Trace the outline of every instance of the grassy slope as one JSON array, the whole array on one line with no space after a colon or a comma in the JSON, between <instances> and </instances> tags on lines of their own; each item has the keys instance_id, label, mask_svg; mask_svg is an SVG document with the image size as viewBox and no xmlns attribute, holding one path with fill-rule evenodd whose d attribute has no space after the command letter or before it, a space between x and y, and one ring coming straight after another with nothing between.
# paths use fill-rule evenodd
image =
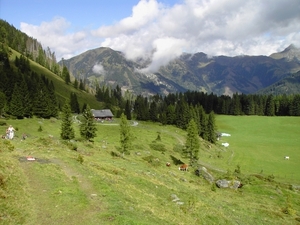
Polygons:
<instances>
[{"instance_id":1,"label":"grassy slope","mask_svg":"<svg viewBox=\"0 0 300 225\"><path fill-rule=\"evenodd\" d=\"M228 190L211 191L211 184L193 174L193 171L181 172L170 158L172 156L187 162L175 149L185 141L185 132L170 126L163 126L142 122L132 128L135 138L133 151L123 159L111 156L111 151L117 152L116 148L119 144L119 122L98 124L98 133L94 144L77 142L77 151L70 150L59 138L60 128L60 120L23 119L23 120L7 121L18 128L17 137L9 142L0 141L5 146L12 144L16 148L11 152L1 147L1 169L4 173L15 174L3 183L2 196L7 196L0 199L0 224L145 224L283 224L297 224L295 218L299 218L300 203L299 192L291 190L275 182L267 182L251 177L250 182L238 191ZM199 160L208 167L215 177L221 177L225 174L215 172L217 168L224 171L235 168L236 163L240 163L242 172L258 173L260 163L265 163L264 172L273 171L271 161L280 174L284 174L286 167L295 171L300 169L293 162L297 156L297 150L291 147L290 161L284 161L279 151L274 152L269 140L269 132L276 136L276 131L281 130L281 126L286 126L287 131L291 136L296 131L293 126L299 122L300 118L233 117L225 116L217 116L217 124L220 130L232 134L227 139L230 144L228 150L220 145L208 147L208 143L202 143ZM249 145L249 140L259 139L256 132L250 132L256 124L264 127L259 146L264 146L264 151ZM161 143L167 149L164 153L152 150L149 146L157 137L157 132L161 133ZM283 139L277 140L277 147L291 143L297 141L292 138L288 143ZM180 205L173 201L171 194L177 195L184 204ZM37 161L29 162L21 158L30 155L36 157ZM291 215L284 214L281 210L290 204ZM30 136L24 141L20 138L23 132ZM85 161L81 164L76 160L80 154ZM74 123L77 138L79 135L78 124ZM154 160L150 163L144 159L152 155ZM167 161L171 161L171 167L164 166ZM251 156L245 154L251 146ZM40 125L43 129L42 133L37 131ZM292 181L300 181L295 175ZM243 133L248 135L248 138L242 138ZM290 182L289 176L283 181ZM281 159L285 164L278 163ZM257 163L255 157L259 158Z\"/></svg>"},{"instance_id":2,"label":"grassy slope","mask_svg":"<svg viewBox=\"0 0 300 225\"><path fill-rule=\"evenodd\" d=\"M32 71L36 72L38 74L42 74L50 80L52 80L55 88L55 92L60 105L64 104L65 100L70 98L70 93L72 92L76 93L80 107L82 107L84 103L85 103L89 104L91 108L96 108L96 109L100 108L100 103L96 100L95 96L86 92L76 89L71 85L73 84L67 85L66 85L62 78L53 73L44 67L35 62L30 60L30 64ZM11 48L12 54L10 55L10 59L11 63L13 63L16 56L20 57L19 53L12 49Z\"/></svg>"}]
</instances>

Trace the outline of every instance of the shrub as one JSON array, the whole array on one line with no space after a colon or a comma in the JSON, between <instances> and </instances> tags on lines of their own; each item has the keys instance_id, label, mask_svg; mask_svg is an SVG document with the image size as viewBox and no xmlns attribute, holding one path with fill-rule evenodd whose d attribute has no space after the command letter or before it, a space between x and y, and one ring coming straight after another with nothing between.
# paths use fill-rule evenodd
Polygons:
<instances>
[{"instance_id":1,"label":"shrub","mask_svg":"<svg viewBox=\"0 0 300 225\"><path fill-rule=\"evenodd\" d=\"M143 159L149 163L154 166L159 166L160 164L160 163L159 159L151 155L149 156L143 157Z\"/></svg>"},{"instance_id":2,"label":"shrub","mask_svg":"<svg viewBox=\"0 0 300 225\"><path fill-rule=\"evenodd\" d=\"M0 152L3 150L7 150L11 152L12 151L16 148L15 147L9 140L3 140L0 144Z\"/></svg>"},{"instance_id":3,"label":"shrub","mask_svg":"<svg viewBox=\"0 0 300 225\"><path fill-rule=\"evenodd\" d=\"M286 202L286 206L282 209L283 213L290 215L295 215L296 213L296 211L293 207L290 199L290 195L287 195Z\"/></svg>"},{"instance_id":4,"label":"shrub","mask_svg":"<svg viewBox=\"0 0 300 225\"><path fill-rule=\"evenodd\" d=\"M78 151L77 150L78 147L77 144L69 141L65 141L65 143L70 150Z\"/></svg>"},{"instance_id":5,"label":"shrub","mask_svg":"<svg viewBox=\"0 0 300 225\"><path fill-rule=\"evenodd\" d=\"M216 184L213 182L211 186L211 190L215 192L216 192Z\"/></svg>"},{"instance_id":6,"label":"shrub","mask_svg":"<svg viewBox=\"0 0 300 225\"><path fill-rule=\"evenodd\" d=\"M240 165L237 165L236 170L235 168L234 173L238 175L238 174L242 174L241 173Z\"/></svg>"},{"instance_id":7,"label":"shrub","mask_svg":"<svg viewBox=\"0 0 300 225\"><path fill-rule=\"evenodd\" d=\"M180 144L176 144L175 146L174 144L173 151L181 153L184 147L184 146Z\"/></svg>"},{"instance_id":8,"label":"shrub","mask_svg":"<svg viewBox=\"0 0 300 225\"><path fill-rule=\"evenodd\" d=\"M0 120L0 126L8 126L6 122L7 121Z\"/></svg>"},{"instance_id":9,"label":"shrub","mask_svg":"<svg viewBox=\"0 0 300 225\"><path fill-rule=\"evenodd\" d=\"M0 187L3 188L5 184L6 179L4 175L5 174L0 173Z\"/></svg>"},{"instance_id":10,"label":"shrub","mask_svg":"<svg viewBox=\"0 0 300 225\"><path fill-rule=\"evenodd\" d=\"M164 145L165 144L159 143L154 142L150 144L150 148L157 151L164 152L166 151L166 149Z\"/></svg>"},{"instance_id":11,"label":"shrub","mask_svg":"<svg viewBox=\"0 0 300 225\"><path fill-rule=\"evenodd\" d=\"M78 155L76 160L81 164L83 164L84 160L83 156L80 154Z\"/></svg>"},{"instance_id":12,"label":"shrub","mask_svg":"<svg viewBox=\"0 0 300 225\"><path fill-rule=\"evenodd\" d=\"M111 156L116 157L120 157L121 155L119 153L112 151L110 152Z\"/></svg>"}]
</instances>

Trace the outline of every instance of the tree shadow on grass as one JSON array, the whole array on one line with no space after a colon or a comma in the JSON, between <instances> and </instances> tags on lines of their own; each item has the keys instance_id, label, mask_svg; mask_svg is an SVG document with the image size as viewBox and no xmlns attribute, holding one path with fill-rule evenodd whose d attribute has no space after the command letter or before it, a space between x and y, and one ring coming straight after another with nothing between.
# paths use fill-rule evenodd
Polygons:
<instances>
[{"instance_id":1,"label":"tree shadow on grass","mask_svg":"<svg viewBox=\"0 0 300 225\"><path fill-rule=\"evenodd\" d=\"M173 161L174 165L180 165L185 163L183 162L179 159L175 157L172 155L170 155L171 160Z\"/></svg>"}]
</instances>

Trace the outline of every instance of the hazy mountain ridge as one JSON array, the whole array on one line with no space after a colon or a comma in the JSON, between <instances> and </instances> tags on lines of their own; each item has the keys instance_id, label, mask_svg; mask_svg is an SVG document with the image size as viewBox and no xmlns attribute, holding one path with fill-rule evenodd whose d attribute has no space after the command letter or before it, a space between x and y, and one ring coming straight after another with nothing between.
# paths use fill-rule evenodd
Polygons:
<instances>
[{"instance_id":1,"label":"hazy mountain ridge","mask_svg":"<svg viewBox=\"0 0 300 225\"><path fill-rule=\"evenodd\" d=\"M172 92L180 92L188 90L194 90L206 92L212 92L219 95L225 94L230 95L235 92L248 94L257 92L266 88L300 70L300 50L293 45L291 45L283 51L267 56L238 56L234 57L220 56L210 57L201 52L193 54L185 53L163 66L155 73L145 72L146 63L142 60L133 61L127 59L122 53L109 48L102 47L88 51L63 62L77 79L88 79L93 87L93 81L112 85L117 84L124 89L132 91L137 94L151 95L156 93L165 94Z\"/></svg>"}]
</instances>

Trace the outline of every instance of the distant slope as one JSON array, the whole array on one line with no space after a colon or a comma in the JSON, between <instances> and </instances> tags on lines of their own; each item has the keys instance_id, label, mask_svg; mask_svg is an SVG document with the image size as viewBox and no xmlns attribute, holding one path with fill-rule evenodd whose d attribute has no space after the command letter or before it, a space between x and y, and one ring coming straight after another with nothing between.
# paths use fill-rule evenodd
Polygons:
<instances>
[{"instance_id":1,"label":"distant slope","mask_svg":"<svg viewBox=\"0 0 300 225\"><path fill-rule=\"evenodd\" d=\"M297 48L295 45L291 44L291 45L286 48L286 49L281 52L271 54L270 57L276 59L284 59L290 61L296 60L300 61L300 48Z\"/></svg>"},{"instance_id":2,"label":"distant slope","mask_svg":"<svg viewBox=\"0 0 300 225\"><path fill-rule=\"evenodd\" d=\"M72 84L67 85L63 79L46 68L35 62L31 60L29 60L30 62L30 66L32 71L36 72L38 74L43 74L47 79L52 80L55 88L55 92L60 105L62 106L65 102L66 100L70 98L70 96L71 92L76 93L78 100L79 103L82 108L83 103L89 104L91 108L99 108L100 103L96 100L95 96L89 93L76 89L72 86ZM10 56L10 60L13 64L16 56L20 57L20 53L12 49L11 48L12 53Z\"/></svg>"},{"instance_id":3,"label":"distant slope","mask_svg":"<svg viewBox=\"0 0 300 225\"><path fill-rule=\"evenodd\" d=\"M292 94L299 93L300 89L300 71L296 72L298 73L294 73L279 81L264 89L258 91L257 94L271 94L275 95L282 94L290 95Z\"/></svg>"},{"instance_id":4,"label":"distant slope","mask_svg":"<svg viewBox=\"0 0 300 225\"><path fill-rule=\"evenodd\" d=\"M78 79L88 79L92 88L96 81L105 84L115 85L117 84L125 90L129 90L137 94L142 94L146 95L158 93L165 94L172 92L182 92L188 90L194 90L206 92L212 92L219 95L225 94L230 95L235 92L248 94L257 92L271 85L300 70L300 62L297 57L290 57L300 50L293 46L289 46L284 53L272 54L272 57L264 56L242 56L232 57L224 56L208 57L205 53L187 54L183 54L179 57L163 67L156 73L142 73L140 69L145 68L148 63L137 61L127 60L122 53L109 48L99 48L91 50L60 63L66 65L71 73ZM298 93L300 90L293 90Z\"/></svg>"}]
</instances>

